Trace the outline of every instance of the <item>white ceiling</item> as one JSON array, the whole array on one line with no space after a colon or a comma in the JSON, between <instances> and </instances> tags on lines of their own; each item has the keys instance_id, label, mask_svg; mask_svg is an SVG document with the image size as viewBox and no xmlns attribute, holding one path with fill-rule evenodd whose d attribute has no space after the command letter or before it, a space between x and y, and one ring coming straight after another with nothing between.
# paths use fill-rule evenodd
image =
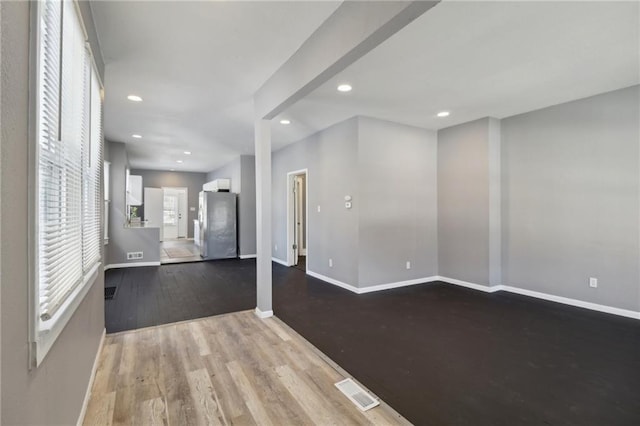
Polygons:
<instances>
[{"instance_id":1,"label":"white ceiling","mask_svg":"<svg viewBox=\"0 0 640 426\"><path fill-rule=\"evenodd\" d=\"M105 135L108 140L126 143L131 166L135 168L188 170L206 172L225 164L241 153L253 153L253 94L299 47L339 5L341 1L301 2L173 1L100 1L92 3L93 14L106 66L105 87ZM143 97L143 103L134 103L126 99L130 93ZM133 139L131 134L141 134L143 139ZM191 151L193 155L185 156L182 151ZM176 164L177 159L185 160L183 164Z\"/></svg>"},{"instance_id":2,"label":"white ceiling","mask_svg":"<svg viewBox=\"0 0 640 426\"><path fill-rule=\"evenodd\" d=\"M355 115L365 115L432 129L437 129L487 116L500 118L640 83L640 3L634 2L458 2L442 2L277 118L272 129L274 150ZM106 78L105 134L109 140L126 142L132 166L137 168L209 171L244 153L253 153L253 119L251 97L262 84L338 6L340 2L206 2L194 3L140 2L93 2L94 16L107 67ZM350 82L355 90L344 95L334 90L340 82ZM125 100L129 93L139 94L145 101L137 104ZM434 117L441 110L452 111L448 119ZM277 123L281 117L293 121L288 127ZM131 139L132 132L144 135L142 140ZM193 156L184 157L183 150L192 150ZM185 159L183 166L175 163L177 158Z\"/></svg>"},{"instance_id":3,"label":"white ceiling","mask_svg":"<svg viewBox=\"0 0 640 426\"><path fill-rule=\"evenodd\" d=\"M282 114L293 122L285 128L279 127L273 143L276 148L355 115L364 115L432 129L438 129L488 116L501 118L633 85L640 83L640 2L452 2L448 1L437 5L334 78ZM337 93L336 86L343 82L350 82L354 89L348 94ZM436 113L443 110L451 111L449 118L436 118Z\"/></svg>"}]
</instances>

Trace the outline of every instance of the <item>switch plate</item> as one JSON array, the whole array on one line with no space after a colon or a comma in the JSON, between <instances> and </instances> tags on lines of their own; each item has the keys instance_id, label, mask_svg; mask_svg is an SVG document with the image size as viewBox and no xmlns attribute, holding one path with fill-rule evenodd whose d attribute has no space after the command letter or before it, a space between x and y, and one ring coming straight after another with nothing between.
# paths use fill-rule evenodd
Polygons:
<instances>
[{"instance_id":1,"label":"switch plate","mask_svg":"<svg viewBox=\"0 0 640 426\"><path fill-rule=\"evenodd\" d=\"M598 279L593 277L589 278L589 286L592 288L597 288L598 286Z\"/></svg>"},{"instance_id":2,"label":"switch plate","mask_svg":"<svg viewBox=\"0 0 640 426\"><path fill-rule=\"evenodd\" d=\"M411 263L412 262L408 261L406 263L406 269L411 269Z\"/></svg>"},{"instance_id":3,"label":"switch plate","mask_svg":"<svg viewBox=\"0 0 640 426\"><path fill-rule=\"evenodd\" d=\"M331 258L329 260L329 267L333 267L333 262Z\"/></svg>"},{"instance_id":4,"label":"switch plate","mask_svg":"<svg viewBox=\"0 0 640 426\"><path fill-rule=\"evenodd\" d=\"M321 212L321 208L319 204L317 207L317 212L320 213Z\"/></svg>"}]
</instances>

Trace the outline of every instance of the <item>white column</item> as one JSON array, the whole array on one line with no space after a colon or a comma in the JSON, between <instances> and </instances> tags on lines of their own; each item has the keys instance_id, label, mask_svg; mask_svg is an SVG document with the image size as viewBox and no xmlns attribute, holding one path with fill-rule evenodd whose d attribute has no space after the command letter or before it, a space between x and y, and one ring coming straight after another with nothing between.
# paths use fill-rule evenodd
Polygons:
<instances>
[{"instance_id":1,"label":"white column","mask_svg":"<svg viewBox=\"0 0 640 426\"><path fill-rule=\"evenodd\" d=\"M272 226L271 219L271 128L270 120L257 119L255 123L256 198L256 208L257 270L257 306L255 312L260 318L266 318L273 315L272 304L272 259L271 243L272 239L271 230Z\"/></svg>"}]
</instances>

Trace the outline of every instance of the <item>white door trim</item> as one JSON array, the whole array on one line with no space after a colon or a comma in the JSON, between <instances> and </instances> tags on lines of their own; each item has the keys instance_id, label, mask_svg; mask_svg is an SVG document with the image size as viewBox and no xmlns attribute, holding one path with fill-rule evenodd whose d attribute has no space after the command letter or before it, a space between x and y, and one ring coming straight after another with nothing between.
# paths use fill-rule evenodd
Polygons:
<instances>
[{"instance_id":1,"label":"white door trim","mask_svg":"<svg viewBox=\"0 0 640 426\"><path fill-rule=\"evenodd\" d=\"M295 263L293 246L295 233L294 230L295 225L294 216L294 204L296 200L293 198L294 176L305 174L305 200L306 212L305 219L306 251L307 259L306 266L308 269L309 261L309 251L308 247L310 246L309 239L308 225L309 221L309 174L307 168L288 172L286 184L287 192L287 235L286 252L287 266L293 266Z\"/></svg>"},{"instance_id":2,"label":"white door trim","mask_svg":"<svg viewBox=\"0 0 640 426\"><path fill-rule=\"evenodd\" d=\"M185 201L184 206L181 206L180 199L180 195L176 194L178 197L178 213L179 217L178 222L176 226L176 232L177 238L186 238L188 237L188 231L189 227L188 222L188 187L162 187L163 192L163 196L166 190L173 191L177 193L184 192ZM181 221L183 226L186 231L184 235L181 237L180 231L181 227Z\"/></svg>"}]
</instances>

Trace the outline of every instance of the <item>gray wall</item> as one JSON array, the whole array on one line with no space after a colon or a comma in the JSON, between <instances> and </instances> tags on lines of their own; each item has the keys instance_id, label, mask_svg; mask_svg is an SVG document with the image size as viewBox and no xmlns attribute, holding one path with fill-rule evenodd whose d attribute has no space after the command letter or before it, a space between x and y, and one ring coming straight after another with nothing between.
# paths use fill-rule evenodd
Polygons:
<instances>
[{"instance_id":1,"label":"gray wall","mask_svg":"<svg viewBox=\"0 0 640 426\"><path fill-rule=\"evenodd\" d=\"M1 211L1 253L0 266L2 294L0 313L2 378L1 384L2 410L0 423L8 425L23 424L73 424L77 422L104 327L103 274L101 273L38 369L28 370L28 291L29 275L27 238L30 218L28 206L28 119L29 2L0 2L1 14L0 30L2 67L1 120Z\"/></svg>"},{"instance_id":2,"label":"gray wall","mask_svg":"<svg viewBox=\"0 0 640 426\"><path fill-rule=\"evenodd\" d=\"M129 228L125 225L127 221L126 210L126 170L128 166L128 161L125 144L117 142L107 142L109 156L106 160L111 162L110 171L110 186L109 237L109 242L105 247L107 255L105 265L146 262L160 262L159 228ZM137 252L141 250L144 254L143 259L127 260L127 252Z\"/></svg>"},{"instance_id":3,"label":"gray wall","mask_svg":"<svg viewBox=\"0 0 640 426\"><path fill-rule=\"evenodd\" d=\"M438 131L438 231L439 275L483 285L490 285L490 242L489 227L490 223L489 194L489 119L485 118Z\"/></svg>"},{"instance_id":4,"label":"gray wall","mask_svg":"<svg viewBox=\"0 0 640 426\"><path fill-rule=\"evenodd\" d=\"M307 266L309 270L352 285L357 286L358 280L358 219L359 205L356 201L351 211L344 208L344 195L350 195L358 201L358 175L357 171L358 123L356 117L331 127L273 153L272 173L273 221L272 225L274 250L273 256L285 261L287 257L286 247L287 219L286 202L287 172L308 168L308 201L309 205L308 228ZM329 258L333 259L333 269L328 266ZM317 212L317 206L321 206L321 212Z\"/></svg>"},{"instance_id":5,"label":"gray wall","mask_svg":"<svg viewBox=\"0 0 640 426\"><path fill-rule=\"evenodd\" d=\"M238 194L238 235L239 255L256 255L256 193L255 170L255 156L251 155L241 155L228 164L207 174L206 181L208 182L217 179L224 178L231 179L231 192Z\"/></svg>"},{"instance_id":6,"label":"gray wall","mask_svg":"<svg viewBox=\"0 0 640 426\"><path fill-rule=\"evenodd\" d=\"M241 157L238 157L229 163L213 171L210 171L206 176L206 183L217 179L231 179L231 192L236 193L240 193L241 189Z\"/></svg>"},{"instance_id":7,"label":"gray wall","mask_svg":"<svg viewBox=\"0 0 640 426\"><path fill-rule=\"evenodd\" d=\"M157 188L168 187L184 187L188 188L188 205L187 209L188 215L188 237L193 238L194 227L193 221L198 219L199 192L202 191L202 185L207 182L205 173L181 172L146 170L135 169L137 170L131 170L131 174L142 176L143 187L153 187ZM196 209L193 211L189 210L192 206ZM144 211L144 204L141 210Z\"/></svg>"},{"instance_id":8,"label":"gray wall","mask_svg":"<svg viewBox=\"0 0 640 426\"><path fill-rule=\"evenodd\" d=\"M354 198L354 204L359 204L359 287L380 284L428 277L438 275L437 194L437 141L435 132L381 120L359 117L358 158L357 168L358 172L359 198ZM406 269L406 261L411 261L411 270Z\"/></svg>"},{"instance_id":9,"label":"gray wall","mask_svg":"<svg viewBox=\"0 0 640 426\"><path fill-rule=\"evenodd\" d=\"M639 141L640 94L639 86L628 88L508 118L502 120L503 166L503 259L505 284L527 289L627 309L640 310L639 277ZM598 277L598 289L589 288L588 277Z\"/></svg>"},{"instance_id":10,"label":"gray wall","mask_svg":"<svg viewBox=\"0 0 640 426\"><path fill-rule=\"evenodd\" d=\"M256 241L256 186L255 163L255 156L251 155L241 155L241 192L239 196L239 241L240 255L255 255L257 250Z\"/></svg>"},{"instance_id":11,"label":"gray wall","mask_svg":"<svg viewBox=\"0 0 640 426\"><path fill-rule=\"evenodd\" d=\"M437 275L438 260L437 245L437 144L434 132L370 118L354 117L273 153L273 256L286 262L286 204L287 172L308 168L308 251L307 264L309 270L356 287L363 287L421 278ZM347 194L352 197L352 209L346 209L344 198ZM406 269L406 261L411 261L411 270ZM330 257L333 261L332 269L328 264Z\"/></svg>"}]
</instances>

